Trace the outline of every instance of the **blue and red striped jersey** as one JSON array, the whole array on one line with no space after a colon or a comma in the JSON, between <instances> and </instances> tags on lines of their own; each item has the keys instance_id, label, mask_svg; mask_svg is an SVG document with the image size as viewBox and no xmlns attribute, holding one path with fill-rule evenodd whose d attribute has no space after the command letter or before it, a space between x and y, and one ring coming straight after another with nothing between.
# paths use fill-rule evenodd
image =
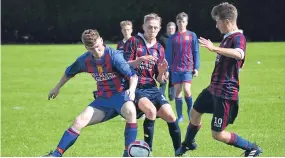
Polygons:
<instances>
[{"instance_id":1,"label":"blue and red striped jersey","mask_svg":"<svg viewBox=\"0 0 285 158\"><path fill-rule=\"evenodd\" d=\"M117 50L124 50L125 42L127 41L122 40L118 42L117 45Z\"/></svg>"},{"instance_id":2,"label":"blue and red striped jersey","mask_svg":"<svg viewBox=\"0 0 285 158\"><path fill-rule=\"evenodd\" d=\"M195 69L199 70L200 62L199 45L197 37L195 33L190 31L187 31L182 33L178 32L177 32L173 35L169 37L166 47L166 58L170 66L170 71L175 72L183 72L192 71Z\"/></svg>"},{"instance_id":3,"label":"blue and red striped jersey","mask_svg":"<svg viewBox=\"0 0 285 158\"><path fill-rule=\"evenodd\" d=\"M125 86L124 78L128 78L136 74L136 73L125 60L122 52L109 47L105 45L105 51L102 57L98 59L94 59L92 53L88 52L84 53L84 54L77 58L77 60L66 69L65 74L68 77L72 77L79 73L84 72L90 73L97 82L97 95L100 97L104 97L108 98L117 93L123 91Z\"/></svg>"},{"instance_id":4,"label":"blue and red striped jersey","mask_svg":"<svg viewBox=\"0 0 285 158\"><path fill-rule=\"evenodd\" d=\"M239 84L239 69L242 67L245 60L246 43L246 39L241 31L236 32L232 33L225 35L225 36L220 45L220 47L224 48L228 48L241 49L244 53L244 58L241 60L236 59L217 54L214 70L212 74L211 83L208 89L213 95L224 98L230 100L238 100Z\"/></svg>"},{"instance_id":5,"label":"blue and red striped jersey","mask_svg":"<svg viewBox=\"0 0 285 158\"><path fill-rule=\"evenodd\" d=\"M162 62L165 58L165 54L164 49L160 43L156 42L154 44L150 45L146 45L145 43L145 39L141 33L137 33L139 35L131 37L126 43L125 46L124 56L127 61L135 60L139 57L147 55L151 55L156 57L159 59L155 62L143 62L135 68L136 73L137 71L138 79L138 83L137 87L140 88L147 88L156 86L156 82L155 79L158 75L158 70L157 65Z\"/></svg>"}]
</instances>

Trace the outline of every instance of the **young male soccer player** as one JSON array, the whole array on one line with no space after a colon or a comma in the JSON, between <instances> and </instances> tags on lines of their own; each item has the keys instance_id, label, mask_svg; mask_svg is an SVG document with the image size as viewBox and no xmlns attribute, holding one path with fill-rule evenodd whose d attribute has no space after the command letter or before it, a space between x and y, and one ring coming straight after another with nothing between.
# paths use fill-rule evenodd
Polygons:
<instances>
[{"instance_id":1,"label":"young male soccer player","mask_svg":"<svg viewBox=\"0 0 285 158\"><path fill-rule=\"evenodd\" d=\"M193 32L186 29L188 22L188 15L183 12L179 14L176 17L178 29L178 32L173 35L169 39L166 50L167 61L169 61L170 69L172 72L172 84L174 84L176 92L176 96L175 101L178 119L178 123L179 122L183 121L182 108L183 103L182 96L182 86L184 90L184 95L187 106L188 119L190 120L190 111L192 107L192 99L191 88L192 78L193 74L196 78L198 75L198 71L200 63L199 50L199 46L196 34Z\"/></svg>"},{"instance_id":2,"label":"young male soccer player","mask_svg":"<svg viewBox=\"0 0 285 158\"><path fill-rule=\"evenodd\" d=\"M260 155L262 152L261 148L253 143L248 141L234 133L225 131L226 126L233 123L238 113L238 106L239 98L238 100L239 86L239 70L243 65L246 54L246 40L241 30L239 30L236 23L238 14L236 7L228 3L221 3L213 8L211 13L214 20L216 20L216 26L224 36L224 37L219 47L214 46L211 41L201 37L199 40L202 46L217 54L214 71L213 71L210 85L201 92L194 104L191 114L191 119L187 129L185 140L182 144L182 147L177 151L177 155L181 155L187 151L188 144L194 139L201 125L201 118L204 113L213 113L213 116L211 126L213 138L219 141L236 147L245 150L245 157L254 157Z\"/></svg>"},{"instance_id":3,"label":"young male soccer player","mask_svg":"<svg viewBox=\"0 0 285 158\"><path fill-rule=\"evenodd\" d=\"M149 145L152 150L153 135L154 133L154 123L157 115L158 116L166 121L168 125L170 135L172 139L174 149L176 150L182 145L178 143L181 141L181 136L180 129L176 120L175 115L170 105L162 94L159 90L156 85L156 81L163 82L166 78L165 73L167 69L168 65L164 55L164 50L162 46L156 41L156 37L161 27L161 18L156 14L152 13L144 16L144 21L143 26L144 34L138 33L138 35L129 39L126 44L125 54L125 58L135 69L139 78L138 85L136 91L136 103L139 109L145 113L146 117L144 124L144 139Z\"/></svg>"},{"instance_id":4,"label":"young male soccer player","mask_svg":"<svg viewBox=\"0 0 285 158\"><path fill-rule=\"evenodd\" d=\"M133 27L132 29L133 26L131 21L125 20L127 21L123 21L120 23L121 29L121 31L124 37L123 40L119 41L118 45L117 46L117 50L124 50L124 46L126 42L130 37L131 39L131 35L133 31Z\"/></svg>"},{"instance_id":5,"label":"young male soccer player","mask_svg":"<svg viewBox=\"0 0 285 158\"><path fill-rule=\"evenodd\" d=\"M71 146L72 146L77 139L82 129L87 126L96 124L110 119L114 117L107 114L113 114L115 111L126 118L125 137L125 148L136 139L137 132L136 113L136 109L133 101L135 97L135 91L138 79L138 78L135 72L125 60L122 53L107 46L103 45L103 41L99 34L96 30L89 29L84 31L82 35L82 41L88 51L82 55L72 64L68 67L56 87L51 90L48 96L48 99L54 99L58 94L61 87L75 75L81 72L91 73L93 78L97 81L97 99L90 103L76 118L72 126L65 131L56 149L46 156L60 157ZM129 89L125 90L122 83L123 76L124 77L129 79ZM124 156L128 153L124 150Z\"/></svg>"},{"instance_id":6,"label":"young male soccer player","mask_svg":"<svg viewBox=\"0 0 285 158\"><path fill-rule=\"evenodd\" d=\"M161 43L161 45L165 48L166 48L167 42L170 36L174 34L176 30L176 26L174 22L170 22L167 24L166 33L162 35L159 39L159 43ZM168 96L170 101L174 100L175 94L175 89L171 81L172 80L171 77L171 68L168 73L169 78L168 91ZM165 91L167 83L168 82L165 82L160 84L160 90L163 94L165 97Z\"/></svg>"}]
</instances>

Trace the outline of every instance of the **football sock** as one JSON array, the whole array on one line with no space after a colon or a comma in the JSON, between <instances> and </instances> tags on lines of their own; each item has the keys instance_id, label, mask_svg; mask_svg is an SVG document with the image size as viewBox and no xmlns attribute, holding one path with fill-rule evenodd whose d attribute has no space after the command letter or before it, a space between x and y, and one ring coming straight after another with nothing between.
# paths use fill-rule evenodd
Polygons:
<instances>
[{"instance_id":1,"label":"football sock","mask_svg":"<svg viewBox=\"0 0 285 158\"><path fill-rule=\"evenodd\" d=\"M193 143L193 141L198 132L201 127L201 125L197 126L194 125L190 122L187 128L187 132L185 138L185 140L183 144L187 146L190 146L191 143Z\"/></svg>"},{"instance_id":2,"label":"football sock","mask_svg":"<svg viewBox=\"0 0 285 158\"><path fill-rule=\"evenodd\" d=\"M137 123L126 123L124 135L125 135L125 150L127 149L130 144L136 140L137 134Z\"/></svg>"},{"instance_id":3,"label":"football sock","mask_svg":"<svg viewBox=\"0 0 285 158\"><path fill-rule=\"evenodd\" d=\"M175 102L176 106L177 116L178 118L182 118L183 117L182 114L182 106L183 102L182 98L175 98Z\"/></svg>"},{"instance_id":4,"label":"football sock","mask_svg":"<svg viewBox=\"0 0 285 158\"><path fill-rule=\"evenodd\" d=\"M185 100L187 104L187 110L188 118L190 121L191 116L190 118L190 114L192 106L192 96L188 97L185 97Z\"/></svg>"},{"instance_id":5,"label":"football sock","mask_svg":"<svg viewBox=\"0 0 285 158\"><path fill-rule=\"evenodd\" d=\"M173 122L169 122L167 123L168 125L170 135L172 139L174 150L175 148L175 152L181 145L181 132L177 121Z\"/></svg>"},{"instance_id":6,"label":"football sock","mask_svg":"<svg viewBox=\"0 0 285 158\"><path fill-rule=\"evenodd\" d=\"M252 149L253 147L253 143L252 143L247 140L246 140L239 136L234 133L231 133L231 138L229 142L227 143L230 145L234 146L238 148L240 148L244 150L248 150L247 151Z\"/></svg>"},{"instance_id":7,"label":"football sock","mask_svg":"<svg viewBox=\"0 0 285 158\"><path fill-rule=\"evenodd\" d=\"M147 118L146 117L143 124L144 132L144 141L149 145L151 152L152 150L152 145L154 133L154 126L155 120L150 120Z\"/></svg>"},{"instance_id":8,"label":"football sock","mask_svg":"<svg viewBox=\"0 0 285 158\"><path fill-rule=\"evenodd\" d=\"M66 150L71 146L72 146L77 139L79 135L80 134L76 132L71 128L70 128L66 130L63 135L58 145L56 150L53 152L53 156L60 157L61 157Z\"/></svg>"}]
</instances>

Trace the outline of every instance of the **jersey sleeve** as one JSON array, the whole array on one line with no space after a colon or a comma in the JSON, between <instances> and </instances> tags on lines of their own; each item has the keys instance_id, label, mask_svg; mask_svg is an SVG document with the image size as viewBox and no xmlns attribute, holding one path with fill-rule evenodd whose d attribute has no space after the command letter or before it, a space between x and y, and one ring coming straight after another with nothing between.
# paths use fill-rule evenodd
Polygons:
<instances>
[{"instance_id":1,"label":"jersey sleeve","mask_svg":"<svg viewBox=\"0 0 285 158\"><path fill-rule=\"evenodd\" d=\"M68 67L67 68L65 71L65 75L70 78L75 76L77 74L83 72L84 68L82 61L81 61L79 57L77 60Z\"/></svg>"},{"instance_id":2,"label":"jersey sleeve","mask_svg":"<svg viewBox=\"0 0 285 158\"><path fill-rule=\"evenodd\" d=\"M116 67L116 68L120 73L129 78L130 77L136 74L135 70L132 68L131 67L125 59L124 60L123 53L119 52L118 52L114 54L112 58L113 66Z\"/></svg>"},{"instance_id":3,"label":"jersey sleeve","mask_svg":"<svg viewBox=\"0 0 285 158\"><path fill-rule=\"evenodd\" d=\"M171 66L173 58L172 60L172 58L173 54L172 56L173 49L172 51L173 47L172 49L172 37L169 37L167 41L165 53L166 55L166 59L169 65L169 68Z\"/></svg>"},{"instance_id":4,"label":"jersey sleeve","mask_svg":"<svg viewBox=\"0 0 285 158\"><path fill-rule=\"evenodd\" d=\"M128 40L127 40L125 44L124 53L124 57L126 61L135 60L136 58L136 38L132 38Z\"/></svg>"},{"instance_id":5,"label":"jersey sleeve","mask_svg":"<svg viewBox=\"0 0 285 158\"><path fill-rule=\"evenodd\" d=\"M199 70L200 64L200 59L199 44L198 39L196 34L193 32L192 35L192 51L194 59L194 69Z\"/></svg>"}]
</instances>

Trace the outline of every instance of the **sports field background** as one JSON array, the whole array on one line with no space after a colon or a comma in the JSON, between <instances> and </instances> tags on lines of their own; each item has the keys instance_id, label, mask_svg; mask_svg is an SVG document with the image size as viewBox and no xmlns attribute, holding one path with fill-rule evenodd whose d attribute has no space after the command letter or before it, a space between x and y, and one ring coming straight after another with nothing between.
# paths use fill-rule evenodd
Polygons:
<instances>
[{"instance_id":1,"label":"sports field background","mask_svg":"<svg viewBox=\"0 0 285 158\"><path fill-rule=\"evenodd\" d=\"M93 99L92 92L96 87L96 83L89 74L79 74L64 86L55 100L47 101L47 95L61 77L66 67L85 51L83 45L1 45L2 64L1 123L1 156L41 156L55 148L64 131L71 125L74 119ZM285 156L285 47L285 43L248 43L247 48L247 54L244 68L240 71L240 107L239 114L234 125L228 127L228 131L234 131L243 137L255 142L261 146L263 150L262 156ZM75 144L63 156L114 156L118 157L122 155L124 141L123 137L125 122L119 116L108 122L85 128ZM203 125L197 137L198 149L187 156L241 156L243 151L216 141L211 137L210 127L211 115L205 115L203 119ZM199 73L199 77L194 79L192 89L194 99L209 84L212 71L214 66L215 54L201 47L201 67ZM153 156L173 156L174 152L166 123L159 118L155 125ZM183 140L188 122L184 121L180 126ZM142 120L139 120L139 130L138 139L143 139ZM186 119L186 106L184 101L184 116ZM174 107L174 102L170 103Z\"/></svg>"}]
</instances>

